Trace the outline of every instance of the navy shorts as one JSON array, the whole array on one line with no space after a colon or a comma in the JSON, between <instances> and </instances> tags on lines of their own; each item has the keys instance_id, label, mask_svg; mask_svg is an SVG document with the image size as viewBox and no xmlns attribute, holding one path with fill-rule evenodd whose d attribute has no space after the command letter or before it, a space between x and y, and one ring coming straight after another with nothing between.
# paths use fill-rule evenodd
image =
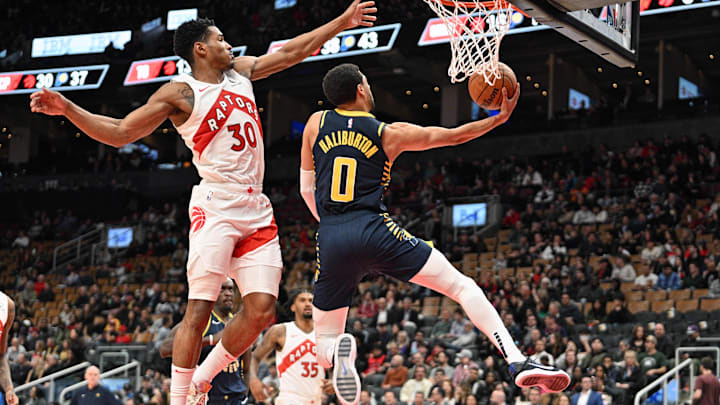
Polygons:
<instances>
[{"instance_id":1,"label":"navy shorts","mask_svg":"<svg viewBox=\"0 0 720 405\"><path fill-rule=\"evenodd\" d=\"M322 218L318 232L316 249L317 257L313 304L319 309L327 311L350 306L358 284L367 273L381 273L406 282L419 272L428 259L432 249L427 243L415 237L394 222L387 214L368 211L356 211L343 215Z\"/></svg>"}]
</instances>

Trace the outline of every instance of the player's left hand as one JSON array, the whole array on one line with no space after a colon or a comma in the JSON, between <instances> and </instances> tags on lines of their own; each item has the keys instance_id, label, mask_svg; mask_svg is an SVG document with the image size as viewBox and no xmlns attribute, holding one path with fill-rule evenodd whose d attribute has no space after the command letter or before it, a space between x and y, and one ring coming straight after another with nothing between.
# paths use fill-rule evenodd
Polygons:
<instances>
[{"instance_id":1,"label":"player's left hand","mask_svg":"<svg viewBox=\"0 0 720 405\"><path fill-rule=\"evenodd\" d=\"M6 396L6 400L8 405L18 405L19 401L18 402L18 398L15 393L11 391L12 392L7 393Z\"/></svg>"},{"instance_id":2,"label":"player's left hand","mask_svg":"<svg viewBox=\"0 0 720 405\"><path fill-rule=\"evenodd\" d=\"M353 2L343 14L342 18L345 22L345 29L350 29L359 25L369 27L373 26L377 18L375 15L371 15L377 12L374 1L367 1L360 3L360 0L354 0Z\"/></svg>"},{"instance_id":3,"label":"player's left hand","mask_svg":"<svg viewBox=\"0 0 720 405\"><path fill-rule=\"evenodd\" d=\"M503 100L501 106L500 112L497 116L499 120L503 123L507 121L515 108L519 99L520 91L520 85L521 84L517 83L513 97L509 98L507 96L507 90L504 86L502 89L502 94Z\"/></svg>"},{"instance_id":4,"label":"player's left hand","mask_svg":"<svg viewBox=\"0 0 720 405\"><path fill-rule=\"evenodd\" d=\"M335 393L334 388L331 381L327 379L322 379L322 389L324 393L328 395L332 395Z\"/></svg>"}]
</instances>

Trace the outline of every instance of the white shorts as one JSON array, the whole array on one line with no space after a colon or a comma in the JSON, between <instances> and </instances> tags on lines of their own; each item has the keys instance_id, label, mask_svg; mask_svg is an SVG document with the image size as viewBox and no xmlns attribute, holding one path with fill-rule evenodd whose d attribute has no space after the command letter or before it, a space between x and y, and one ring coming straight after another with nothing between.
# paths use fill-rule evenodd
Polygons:
<instances>
[{"instance_id":1,"label":"white shorts","mask_svg":"<svg viewBox=\"0 0 720 405\"><path fill-rule=\"evenodd\" d=\"M190 225L187 273L189 288L189 299L215 301L220 291L222 283L229 277L235 281L243 296L256 292L267 293L277 297L282 268L282 262L278 234L270 201L262 192L262 186L243 185L228 183L211 183L203 181L193 188L189 206Z\"/></svg>"}]
</instances>

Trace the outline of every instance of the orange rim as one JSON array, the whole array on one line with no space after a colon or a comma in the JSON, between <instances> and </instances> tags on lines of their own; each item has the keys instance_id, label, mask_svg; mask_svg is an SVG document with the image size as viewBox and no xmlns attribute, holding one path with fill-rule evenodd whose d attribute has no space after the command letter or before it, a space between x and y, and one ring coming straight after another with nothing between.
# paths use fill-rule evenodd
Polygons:
<instances>
[{"instance_id":1,"label":"orange rim","mask_svg":"<svg viewBox=\"0 0 720 405\"><path fill-rule=\"evenodd\" d=\"M476 3L471 1L464 1L442 0L434 0L437 2L450 7L457 7L458 5L462 5L469 9L472 8L476 8ZM510 3L506 1L501 1L502 8L508 8L508 6L512 7L514 10L519 12L528 18L530 16L522 10ZM480 2L486 9L491 10L496 9L495 5L495 1L483 1L485 2Z\"/></svg>"}]
</instances>

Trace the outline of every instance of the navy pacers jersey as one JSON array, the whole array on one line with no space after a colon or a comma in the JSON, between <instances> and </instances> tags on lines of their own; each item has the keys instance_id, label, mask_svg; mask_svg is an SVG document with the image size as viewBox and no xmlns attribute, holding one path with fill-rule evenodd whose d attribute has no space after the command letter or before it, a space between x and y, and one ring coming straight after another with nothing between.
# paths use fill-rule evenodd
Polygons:
<instances>
[{"instance_id":1,"label":"navy pacers jersey","mask_svg":"<svg viewBox=\"0 0 720 405\"><path fill-rule=\"evenodd\" d=\"M321 117L318 135L312 150L316 176L316 185L315 196L319 217L339 215L352 211L361 210L380 212L387 211L383 201L383 193L389 185L391 164L382 148L381 137L385 124L379 121L370 113L359 111L348 111L338 109L324 111Z\"/></svg>"},{"instance_id":2,"label":"navy pacers jersey","mask_svg":"<svg viewBox=\"0 0 720 405\"><path fill-rule=\"evenodd\" d=\"M366 273L382 273L403 281L409 281L425 264L431 252L429 245L413 236L391 219L383 202L383 194L390 182L391 163L383 150L381 141L385 125L377 120L368 112L337 110L322 112L317 140L313 146L316 181L315 196L320 223L317 234L316 251L316 271L313 304L320 309L327 311L349 306L358 283Z\"/></svg>"},{"instance_id":3,"label":"navy pacers jersey","mask_svg":"<svg viewBox=\"0 0 720 405\"><path fill-rule=\"evenodd\" d=\"M247 392L247 388L243 380L242 359L237 359L224 368L211 382L212 388L209 394L209 401L236 399L241 396L245 397ZM202 337L216 334L223 330L225 326L225 321L212 310L211 316ZM203 362L214 346L208 346L202 349L199 363Z\"/></svg>"}]
</instances>

